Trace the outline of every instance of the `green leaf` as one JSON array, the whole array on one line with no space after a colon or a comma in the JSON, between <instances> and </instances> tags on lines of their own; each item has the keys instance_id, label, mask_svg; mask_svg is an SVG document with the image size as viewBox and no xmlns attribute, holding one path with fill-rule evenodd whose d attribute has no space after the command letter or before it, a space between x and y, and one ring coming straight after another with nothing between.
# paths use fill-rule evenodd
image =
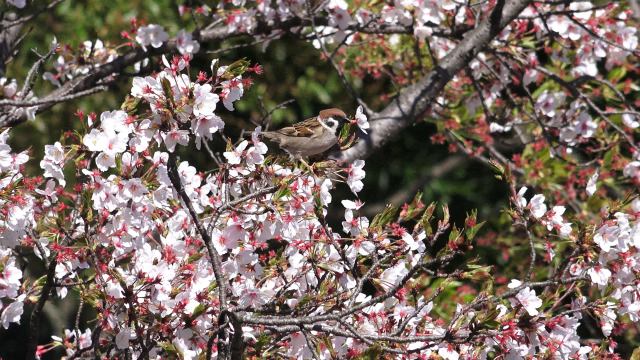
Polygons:
<instances>
[{"instance_id":1,"label":"green leaf","mask_svg":"<svg viewBox=\"0 0 640 360\"><path fill-rule=\"evenodd\" d=\"M617 67L613 69L608 73L607 77L610 82L616 83L623 79L626 75L627 71L625 67Z\"/></svg>"},{"instance_id":2,"label":"green leaf","mask_svg":"<svg viewBox=\"0 0 640 360\"><path fill-rule=\"evenodd\" d=\"M206 307L201 303L199 303L196 307L191 315L189 316L190 320L194 320L199 316L205 313L206 309Z\"/></svg>"},{"instance_id":3,"label":"green leaf","mask_svg":"<svg viewBox=\"0 0 640 360\"><path fill-rule=\"evenodd\" d=\"M159 342L158 345L166 352L173 355L181 355L181 354L178 350L172 343L168 342Z\"/></svg>"},{"instance_id":4,"label":"green leaf","mask_svg":"<svg viewBox=\"0 0 640 360\"><path fill-rule=\"evenodd\" d=\"M34 285L36 286L43 287L46 282L46 275L43 275L34 282Z\"/></svg>"},{"instance_id":5,"label":"green leaf","mask_svg":"<svg viewBox=\"0 0 640 360\"><path fill-rule=\"evenodd\" d=\"M352 131L352 125L350 124L346 124L346 125L342 127L339 137L339 143L340 149L344 151L345 150L351 147L352 147L356 140L356 136L355 132Z\"/></svg>"},{"instance_id":6,"label":"green leaf","mask_svg":"<svg viewBox=\"0 0 640 360\"><path fill-rule=\"evenodd\" d=\"M422 226L425 231L426 235L431 235L433 232L430 222L433 216L436 207L436 203L432 202L427 208L424 213L420 221Z\"/></svg>"},{"instance_id":7,"label":"green leaf","mask_svg":"<svg viewBox=\"0 0 640 360\"><path fill-rule=\"evenodd\" d=\"M496 174L496 178L500 180L504 179L505 172L505 168L497 161L493 159L491 159L488 164L489 164L491 168Z\"/></svg>"},{"instance_id":8,"label":"green leaf","mask_svg":"<svg viewBox=\"0 0 640 360\"><path fill-rule=\"evenodd\" d=\"M450 233L449 236L449 242L455 242L460 236L460 230L454 226L453 225Z\"/></svg>"},{"instance_id":9,"label":"green leaf","mask_svg":"<svg viewBox=\"0 0 640 360\"><path fill-rule=\"evenodd\" d=\"M249 66L250 62L245 58L243 58L232 63L226 68L224 73L221 76L222 78L227 80L235 78L243 74Z\"/></svg>"},{"instance_id":10,"label":"green leaf","mask_svg":"<svg viewBox=\"0 0 640 360\"><path fill-rule=\"evenodd\" d=\"M406 221L411 220L417 217L420 213L424 207L424 205L422 202L423 192L418 192L415 196L413 200L408 204L406 208L403 208L403 211L401 213L401 221Z\"/></svg>"},{"instance_id":11,"label":"green leaf","mask_svg":"<svg viewBox=\"0 0 640 360\"><path fill-rule=\"evenodd\" d=\"M163 92L169 104L173 108L175 108L173 92L171 85L168 79L164 77L161 79L161 83L163 91Z\"/></svg>"},{"instance_id":12,"label":"green leaf","mask_svg":"<svg viewBox=\"0 0 640 360\"><path fill-rule=\"evenodd\" d=\"M397 207L391 205L387 205L385 209L379 214L375 216L371 223L371 228L381 228L392 222L396 219Z\"/></svg>"},{"instance_id":13,"label":"green leaf","mask_svg":"<svg viewBox=\"0 0 640 360\"><path fill-rule=\"evenodd\" d=\"M442 205L443 216L442 223L447 224L445 223L449 223L450 218L450 214L449 209L447 204L443 204L445 205Z\"/></svg>"},{"instance_id":14,"label":"green leaf","mask_svg":"<svg viewBox=\"0 0 640 360\"><path fill-rule=\"evenodd\" d=\"M485 281L491 278L491 274L494 267L491 266L471 265L467 265L468 271L464 274L465 278L471 279L477 281Z\"/></svg>"},{"instance_id":15,"label":"green leaf","mask_svg":"<svg viewBox=\"0 0 640 360\"><path fill-rule=\"evenodd\" d=\"M339 138L341 141L342 142L347 140L351 132L352 125L350 123L346 123L342 128L340 132Z\"/></svg>"},{"instance_id":16,"label":"green leaf","mask_svg":"<svg viewBox=\"0 0 640 360\"><path fill-rule=\"evenodd\" d=\"M274 200L280 199L280 198L291 195L292 194L291 189L290 189L288 184L286 183L284 184L282 184L280 188L274 193Z\"/></svg>"},{"instance_id":17,"label":"green leaf","mask_svg":"<svg viewBox=\"0 0 640 360\"><path fill-rule=\"evenodd\" d=\"M261 333L260 333L255 344L253 345L253 349L254 347L256 353L261 354L261 355L266 357L267 354L264 353L264 349L263 348L268 345L271 341L272 339L270 335L265 332Z\"/></svg>"},{"instance_id":18,"label":"green leaf","mask_svg":"<svg viewBox=\"0 0 640 360\"><path fill-rule=\"evenodd\" d=\"M486 222L484 221L482 222L477 224L465 230L465 234L467 238L469 241L473 240L477 233L483 226Z\"/></svg>"},{"instance_id":19,"label":"green leaf","mask_svg":"<svg viewBox=\"0 0 640 360\"><path fill-rule=\"evenodd\" d=\"M603 159L603 166L606 167L610 167L611 164L614 158L614 156L616 156L618 152L617 149L617 147L613 147L613 148L605 153Z\"/></svg>"},{"instance_id":20,"label":"green leaf","mask_svg":"<svg viewBox=\"0 0 640 360\"><path fill-rule=\"evenodd\" d=\"M384 354L381 347L377 344L373 344L373 345L356 357L355 359L360 360L375 360L382 359Z\"/></svg>"},{"instance_id":21,"label":"green leaf","mask_svg":"<svg viewBox=\"0 0 640 360\"><path fill-rule=\"evenodd\" d=\"M187 258L187 263L191 264L192 263L196 262L204 256L204 253L195 253Z\"/></svg>"}]
</instances>

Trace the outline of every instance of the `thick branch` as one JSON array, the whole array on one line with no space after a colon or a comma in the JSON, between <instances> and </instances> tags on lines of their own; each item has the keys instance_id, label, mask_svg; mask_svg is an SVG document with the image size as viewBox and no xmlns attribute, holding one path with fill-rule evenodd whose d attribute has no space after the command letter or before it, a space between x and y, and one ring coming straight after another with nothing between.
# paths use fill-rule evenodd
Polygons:
<instances>
[{"instance_id":1,"label":"thick branch","mask_svg":"<svg viewBox=\"0 0 640 360\"><path fill-rule=\"evenodd\" d=\"M4 28L0 33L0 76L5 76L5 69L7 62L9 62L13 55L15 51L16 42L20 39L20 33L22 29L22 26L16 26L9 28ZM17 19L17 15L14 13L7 13L2 21L12 21Z\"/></svg>"},{"instance_id":2,"label":"thick branch","mask_svg":"<svg viewBox=\"0 0 640 360\"><path fill-rule=\"evenodd\" d=\"M159 48L148 48L146 52L140 48L133 49L128 52L117 57L112 61L90 70L88 74L69 81L59 88L44 96L37 102L36 113L46 110L56 104L66 100L65 98L94 88L109 78L116 77L124 73L125 69L144 59L159 55L177 52L176 40L172 39ZM229 33L227 26L217 26L195 34L195 38L202 43L212 43L240 36L256 36L288 32L300 27L311 25L311 20L298 17L293 18L273 24L259 21L257 26L246 32ZM389 25L372 23L365 27L354 22L346 30L355 32L393 34L391 33L412 33L412 26ZM0 114L0 128L18 125L26 120L26 115L17 115L3 109L3 114ZM319 25L326 25L329 20L325 17L317 17L314 21ZM450 33L437 32L436 35L458 37L459 33Z\"/></svg>"},{"instance_id":3,"label":"thick branch","mask_svg":"<svg viewBox=\"0 0 640 360\"><path fill-rule=\"evenodd\" d=\"M493 39L533 1L529 0L518 0L510 1L500 0L496 5L491 15L480 23L474 30L469 31L455 48L441 60L439 64L425 77L415 84L401 90L398 96L384 109L380 113L368 114L371 120L371 130L355 146L341 153L335 154L336 159L348 161L365 158L369 156L399 134L403 130L412 124L424 114L432 103L442 92L446 85L456 74L467 66L479 52L486 48Z\"/></svg>"}]
</instances>

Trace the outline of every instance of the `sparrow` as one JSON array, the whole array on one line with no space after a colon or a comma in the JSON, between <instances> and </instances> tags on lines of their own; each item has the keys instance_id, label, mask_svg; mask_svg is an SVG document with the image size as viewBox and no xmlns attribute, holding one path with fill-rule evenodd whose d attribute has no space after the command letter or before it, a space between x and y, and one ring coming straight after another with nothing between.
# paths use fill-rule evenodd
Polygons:
<instances>
[{"instance_id":1,"label":"sparrow","mask_svg":"<svg viewBox=\"0 0 640 360\"><path fill-rule=\"evenodd\" d=\"M295 158L304 158L322 153L337 144L342 127L350 121L342 110L335 108L321 110L318 116L309 118L290 127L285 127L279 130L262 132L264 137L279 145L283 149Z\"/></svg>"}]
</instances>

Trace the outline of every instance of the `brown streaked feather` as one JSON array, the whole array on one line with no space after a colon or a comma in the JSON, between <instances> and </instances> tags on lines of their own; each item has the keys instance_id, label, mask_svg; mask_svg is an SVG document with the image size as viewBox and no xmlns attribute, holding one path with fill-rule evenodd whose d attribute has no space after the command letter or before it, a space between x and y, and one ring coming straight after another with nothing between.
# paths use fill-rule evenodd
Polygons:
<instances>
[{"instance_id":1,"label":"brown streaked feather","mask_svg":"<svg viewBox=\"0 0 640 360\"><path fill-rule=\"evenodd\" d=\"M311 117L301 122L297 123L292 126L284 128L274 131L287 136L298 137L311 137L315 135L314 131L311 129L316 129L318 126L316 117Z\"/></svg>"},{"instance_id":2,"label":"brown streaked feather","mask_svg":"<svg viewBox=\"0 0 640 360\"><path fill-rule=\"evenodd\" d=\"M284 127L280 129L272 131L265 131L264 134L268 139L274 139L274 135L271 133L276 133L281 135L298 138L313 138L322 135L325 129L318 123L318 117L322 119L326 119L333 117L346 118L347 116L342 110L335 108L321 110L318 116L319 117L314 116L304 120L291 126Z\"/></svg>"}]
</instances>

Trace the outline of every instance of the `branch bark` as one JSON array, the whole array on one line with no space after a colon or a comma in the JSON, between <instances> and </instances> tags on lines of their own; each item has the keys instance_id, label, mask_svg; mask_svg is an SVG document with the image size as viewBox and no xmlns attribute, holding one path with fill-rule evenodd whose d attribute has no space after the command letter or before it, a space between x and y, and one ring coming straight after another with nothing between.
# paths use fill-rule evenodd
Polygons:
<instances>
[{"instance_id":1,"label":"branch bark","mask_svg":"<svg viewBox=\"0 0 640 360\"><path fill-rule=\"evenodd\" d=\"M175 153L170 153L167 167L169 178L174 188L187 209L192 220L206 247L212 267L218 290L218 295L220 318L222 320L226 319L227 307L227 291L228 281L222 268L222 261L219 255L213 246L213 242L209 233L201 223L188 195L186 193L181 183L180 176L178 172ZM227 338L221 326L221 330L218 334L218 341L219 359L231 359L230 350L226 344Z\"/></svg>"},{"instance_id":2,"label":"branch bark","mask_svg":"<svg viewBox=\"0 0 640 360\"><path fill-rule=\"evenodd\" d=\"M22 29L22 25L18 25L8 28L4 28L0 33L0 76L4 76L6 68L6 64L10 61L13 56L15 52L15 48L16 44L20 38L20 33ZM19 17L14 13L7 13L2 20L3 22L8 21L15 21Z\"/></svg>"},{"instance_id":3,"label":"branch bark","mask_svg":"<svg viewBox=\"0 0 640 360\"><path fill-rule=\"evenodd\" d=\"M95 68L85 75L72 80L66 83L61 87L41 97L36 104L36 113L46 110L58 103L66 101L71 97L77 97L101 84L106 80L123 74L126 68L142 60L163 54L177 52L176 39L172 39L159 48L150 48L146 51L140 48L133 49L119 56L112 61ZM242 36L255 36L290 32L302 26L311 26L311 20L299 17L295 17L273 24L258 22L257 26L246 32L229 33L228 29L225 25L215 27L194 33L194 38L202 43L211 43ZM412 33L412 26L386 25L373 24L364 27L355 23L349 26L348 30L356 32L388 34L399 33ZM0 112L0 128L15 126L27 120L26 115L17 115L9 111L13 103L7 103ZM314 20L319 25L326 25L329 20L325 17L318 17ZM5 43L9 44L15 42L13 36L6 41L0 38L0 51ZM439 32L435 35L458 37L459 33L447 33ZM14 26L10 31L18 30L20 26ZM30 106L31 104L22 104L22 106ZM0 74L3 69L0 65Z\"/></svg>"},{"instance_id":4,"label":"branch bark","mask_svg":"<svg viewBox=\"0 0 640 360\"><path fill-rule=\"evenodd\" d=\"M422 116L452 78L469 64L480 51L487 47L492 40L532 2L531 0L517 0L511 1L499 0L490 16L485 19L473 30L469 31L454 49L442 59L438 65L425 77L416 83L401 90L397 97L379 113L369 114L371 129L353 148L332 155L334 159L350 162L359 159L366 158L386 144Z\"/></svg>"},{"instance_id":5,"label":"branch bark","mask_svg":"<svg viewBox=\"0 0 640 360\"><path fill-rule=\"evenodd\" d=\"M401 90L399 95L381 112L369 114L371 121L371 130L355 146L343 152L333 154L334 159L349 161L368 157L421 117L444 88L448 82L497 36L499 32L519 15L532 1L528 0L518 0L512 1L500 0L490 15L473 30L467 32L457 46L425 77L417 83ZM137 48L118 57L113 61L96 68L88 74L67 83L60 88L48 94L36 102L37 112L44 111L64 99L88 91L107 78L123 73L126 68L146 58L176 50L175 38L157 49L151 48L147 51ZM204 44L233 37L248 35L252 36L268 34L278 31L286 32L301 26L309 25L310 20L297 17L272 25L259 23L251 32L229 34L225 27L216 27L204 30L194 37ZM376 33L407 33L411 28L385 27L376 26L364 28L356 24L351 26L353 31ZM17 118L7 110L0 118L0 127L13 126L26 120L26 116Z\"/></svg>"},{"instance_id":6,"label":"branch bark","mask_svg":"<svg viewBox=\"0 0 640 360\"><path fill-rule=\"evenodd\" d=\"M54 287L55 277L55 270L57 263L56 256L57 258L57 253L53 252L51 256L47 269L45 284L42 287L40 296L32 312L30 317L29 334L29 338L27 343L26 360L35 360L39 336L41 315L44 307Z\"/></svg>"}]
</instances>

